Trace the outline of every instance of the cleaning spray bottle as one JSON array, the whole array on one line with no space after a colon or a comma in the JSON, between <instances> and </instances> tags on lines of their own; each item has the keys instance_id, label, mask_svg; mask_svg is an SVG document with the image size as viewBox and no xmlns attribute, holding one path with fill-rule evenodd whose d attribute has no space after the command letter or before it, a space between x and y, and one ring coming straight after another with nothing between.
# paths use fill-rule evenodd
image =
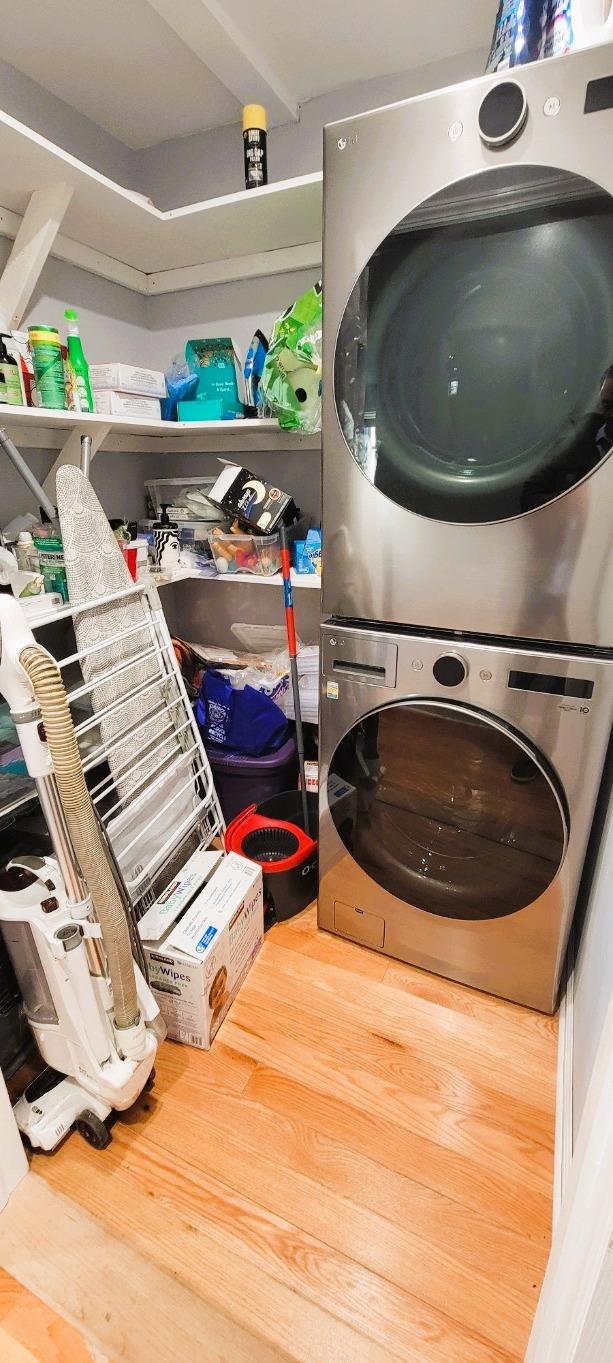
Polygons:
<instances>
[{"instance_id":1,"label":"cleaning spray bottle","mask_svg":"<svg viewBox=\"0 0 613 1363\"><path fill-rule=\"evenodd\" d=\"M65 310L64 316L68 324L66 377L67 381L67 405L69 410L94 413L94 403L89 374L89 367L84 354L79 328L79 321L77 311L71 308Z\"/></svg>"}]
</instances>

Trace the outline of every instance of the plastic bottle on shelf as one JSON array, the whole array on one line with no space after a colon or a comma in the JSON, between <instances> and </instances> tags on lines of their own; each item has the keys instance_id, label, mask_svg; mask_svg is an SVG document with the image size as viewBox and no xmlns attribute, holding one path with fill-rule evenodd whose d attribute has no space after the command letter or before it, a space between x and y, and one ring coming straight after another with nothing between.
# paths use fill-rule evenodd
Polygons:
<instances>
[{"instance_id":1,"label":"plastic bottle on shelf","mask_svg":"<svg viewBox=\"0 0 613 1363\"><path fill-rule=\"evenodd\" d=\"M39 406L48 409L65 410L65 390L64 365L58 328L43 324L28 327L28 345L32 358L35 384Z\"/></svg>"},{"instance_id":2,"label":"plastic bottle on shelf","mask_svg":"<svg viewBox=\"0 0 613 1363\"><path fill-rule=\"evenodd\" d=\"M33 572L40 572L40 567L38 555L33 539L32 534L28 531L20 531L16 543L15 550L18 566L22 571Z\"/></svg>"},{"instance_id":3,"label":"plastic bottle on shelf","mask_svg":"<svg viewBox=\"0 0 613 1363\"><path fill-rule=\"evenodd\" d=\"M0 403L8 405L23 405L24 399L20 375L20 368L15 356L10 353L7 347L6 342L11 340L10 336L4 333L0 337Z\"/></svg>"},{"instance_id":4,"label":"plastic bottle on shelf","mask_svg":"<svg viewBox=\"0 0 613 1363\"><path fill-rule=\"evenodd\" d=\"M67 389L67 403L69 410L94 413L94 403L89 373L89 367L83 349L79 328L79 320L76 310L70 308L65 310L64 316L68 323L66 379Z\"/></svg>"}]
</instances>

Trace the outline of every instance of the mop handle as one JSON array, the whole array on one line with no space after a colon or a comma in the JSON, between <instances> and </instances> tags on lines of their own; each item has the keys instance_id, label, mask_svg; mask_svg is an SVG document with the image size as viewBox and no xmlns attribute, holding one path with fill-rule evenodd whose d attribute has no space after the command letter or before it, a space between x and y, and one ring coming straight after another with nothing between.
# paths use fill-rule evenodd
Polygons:
<instances>
[{"instance_id":1,"label":"mop handle","mask_svg":"<svg viewBox=\"0 0 613 1363\"><path fill-rule=\"evenodd\" d=\"M281 526L281 563L284 591L285 612L288 649L290 660L297 658L297 648L291 577L290 551L288 546L286 528Z\"/></svg>"},{"instance_id":2,"label":"mop handle","mask_svg":"<svg viewBox=\"0 0 613 1363\"><path fill-rule=\"evenodd\" d=\"M5 429L1 427L0 432L0 446L4 451L46 514L50 521L54 520L57 514L56 508L47 496L44 490L34 475Z\"/></svg>"},{"instance_id":3,"label":"mop handle","mask_svg":"<svg viewBox=\"0 0 613 1363\"><path fill-rule=\"evenodd\" d=\"M286 626L295 717L297 747L300 777L302 810L305 833L309 834L309 824L305 769L304 740L301 715L297 661L297 649L291 577L290 552L288 544L286 527L282 525L280 530L281 540L281 564L284 592Z\"/></svg>"}]
</instances>

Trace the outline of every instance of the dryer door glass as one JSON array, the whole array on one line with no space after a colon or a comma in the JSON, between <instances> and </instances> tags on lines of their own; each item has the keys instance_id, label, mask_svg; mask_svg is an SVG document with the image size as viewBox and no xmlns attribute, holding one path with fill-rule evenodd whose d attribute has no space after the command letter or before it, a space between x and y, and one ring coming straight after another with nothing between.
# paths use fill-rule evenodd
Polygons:
<instances>
[{"instance_id":1,"label":"dryer door glass","mask_svg":"<svg viewBox=\"0 0 613 1363\"><path fill-rule=\"evenodd\" d=\"M342 842L363 871L391 894L426 912L456 919L491 919L514 913L535 901L554 880L565 854L568 830L563 797L545 761L510 730L478 712L447 702L406 701L375 711L355 725L340 743L329 768L328 799L331 815Z\"/></svg>"},{"instance_id":2,"label":"dryer door glass","mask_svg":"<svg viewBox=\"0 0 613 1363\"><path fill-rule=\"evenodd\" d=\"M539 167L504 167L486 171L453 185L416 209L387 236L361 273L343 315L335 352L335 399L339 421L351 453L371 483L399 505L426 517L453 523L479 523L516 517L547 503L572 488L608 456L613 445L613 200L600 187L580 177Z\"/></svg>"}]
</instances>

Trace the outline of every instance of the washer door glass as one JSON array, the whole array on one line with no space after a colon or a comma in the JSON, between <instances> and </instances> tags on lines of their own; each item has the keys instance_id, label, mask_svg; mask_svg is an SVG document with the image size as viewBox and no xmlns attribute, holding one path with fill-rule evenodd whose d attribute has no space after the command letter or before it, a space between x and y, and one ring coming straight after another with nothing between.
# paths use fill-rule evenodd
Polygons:
<instances>
[{"instance_id":1,"label":"washer door glass","mask_svg":"<svg viewBox=\"0 0 613 1363\"><path fill-rule=\"evenodd\" d=\"M335 352L335 402L348 449L372 484L396 503L423 516L454 523L479 523L516 517L541 506L572 488L608 456L613 445L613 199L594 183L564 172L526 166L491 169L452 185L407 216L380 245L358 279L342 319Z\"/></svg>"},{"instance_id":2,"label":"washer door glass","mask_svg":"<svg viewBox=\"0 0 613 1363\"><path fill-rule=\"evenodd\" d=\"M534 902L554 880L566 852L567 824L563 797L543 758L511 731L479 712L455 704L433 701L406 701L375 711L356 724L339 744L329 768L328 797L331 817L345 846L364 873L391 894L424 911L449 918L483 920L511 914Z\"/></svg>"}]
</instances>

